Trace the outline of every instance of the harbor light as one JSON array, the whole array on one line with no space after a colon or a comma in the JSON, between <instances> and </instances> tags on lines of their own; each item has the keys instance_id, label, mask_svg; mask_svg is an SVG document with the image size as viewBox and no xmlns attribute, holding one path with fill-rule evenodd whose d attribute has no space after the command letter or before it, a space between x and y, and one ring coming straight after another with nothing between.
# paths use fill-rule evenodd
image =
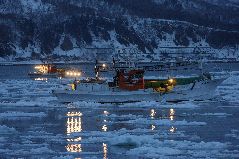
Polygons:
<instances>
[{"instance_id":1,"label":"harbor light","mask_svg":"<svg viewBox=\"0 0 239 159\"><path fill-rule=\"evenodd\" d=\"M40 72L46 74L48 71L48 67L44 65L36 65L34 68L38 71L36 72Z\"/></svg>"},{"instance_id":2,"label":"harbor light","mask_svg":"<svg viewBox=\"0 0 239 159\"><path fill-rule=\"evenodd\" d=\"M35 69L40 70L38 69L42 69L42 66L41 65L37 65L36 67L35 65Z\"/></svg>"},{"instance_id":3,"label":"harbor light","mask_svg":"<svg viewBox=\"0 0 239 159\"><path fill-rule=\"evenodd\" d=\"M106 64L102 64L102 67L105 68L106 66Z\"/></svg>"},{"instance_id":4,"label":"harbor light","mask_svg":"<svg viewBox=\"0 0 239 159\"><path fill-rule=\"evenodd\" d=\"M73 77L77 77L81 76L81 72L75 71L68 71L64 74L66 74L66 76Z\"/></svg>"},{"instance_id":5,"label":"harbor light","mask_svg":"<svg viewBox=\"0 0 239 159\"><path fill-rule=\"evenodd\" d=\"M171 85L174 81L174 79L170 79L168 80Z\"/></svg>"}]
</instances>

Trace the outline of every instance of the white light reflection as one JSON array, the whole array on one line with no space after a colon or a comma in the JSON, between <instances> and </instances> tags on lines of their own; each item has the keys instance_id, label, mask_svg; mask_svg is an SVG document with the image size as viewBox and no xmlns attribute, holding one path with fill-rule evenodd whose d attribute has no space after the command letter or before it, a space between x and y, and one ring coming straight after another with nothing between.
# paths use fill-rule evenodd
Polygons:
<instances>
[{"instance_id":1,"label":"white light reflection","mask_svg":"<svg viewBox=\"0 0 239 159\"><path fill-rule=\"evenodd\" d=\"M81 144L68 144L66 147L67 151L70 152L82 152Z\"/></svg>"},{"instance_id":2,"label":"white light reflection","mask_svg":"<svg viewBox=\"0 0 239 159\"><path fill-rule=\"evenodd\" d=\"M81 119L82 113L80 112L67 112L66 117L67 115L67 121L66 125L67 129L67 133L68 137L71 133L80 132L82 131L81 123L82 125ZM76 142L80 142L82 139L82 137L78 137L76 138L66 138L67 142L75 142L73 143L68 143L66 147L66 150L69 152L82 152L82 149L81 144L74 143Z\"/></svg>"},{"instance_id":3,"label":"white light reflection","mask_svg":"<svg viewBox=\"0 0 239 159\"><path fill-rule=\"evenodd\" d=\"M154 119L156 114L156 111L153 109L151 109L150 112L151 119Z\"/></svg>"},{"instance_id":4,"label":"white light reflection","mask_svg":"<svg viewBox=\"0 0 239 159\"><path fill-rule=\"evenodd\" d=\"M108 126L106 125L107 121L107 119L103 119L103 124L104 124L101 129L105 132L108 130ZM105 110L106 111L103 111L104 116L107 118L107 117L110 113L109 112Z\"/></svg>"},{"instance_id":5,"label":"white light reflection","mask_svg":"<svg viewBox=\"0 0 239 159\"><path fill-rule=\"evenodd\" d=\"M157 127L155 125L151 125L151 130L153 130Z\"/></svg>"},{"instance_id":6,"label":"white light reflection","mask_svg":"<svg viewBox=\"0 0 239 159\"><path fill-rule=\"evenodd\" d=\"M175 114L175 110L174 109L170 109L169 113L169 117L172 122L174 119Z\"/></svg>"},{"instance_id":7,"label":"white light reflection","mask_svg":"<svg viewBox=\"0 0 239 159\"><path fill-rule=\"evenodd\" d=\"M103 125L102 128L102 130L106 132L108 128L107 129L107 125Z\"/></svg>"},{"instance_id":8,"label":"white light reflection","mask_svg":"<svg viewBox=\"0 0 239 159\"><path fill-rule=\"evenodd\" d=\"M169 130L171 133L174 133L176 130L177 129L172 126Z\"/></svg>"},{"instance_id":9,"label":"white light reflection","mask_svg":"<svg viewBox=\"0 0 239 159\"><path fill-rule=\"evenodd\" d=\"M35 81L46 81L47 83L48 79L49 78L34 78Z\"/></svg>"},{"instance_id":10,"label":"white light reflection","mask_svg":"<svg viewBox=\"0 0 239 159\"><path fill-rule=\"evenodd\" d=\"M105 116L108 116L109 114L109 112L107 111L105 111L103 112Z\"/></svg>"}]
</instances>

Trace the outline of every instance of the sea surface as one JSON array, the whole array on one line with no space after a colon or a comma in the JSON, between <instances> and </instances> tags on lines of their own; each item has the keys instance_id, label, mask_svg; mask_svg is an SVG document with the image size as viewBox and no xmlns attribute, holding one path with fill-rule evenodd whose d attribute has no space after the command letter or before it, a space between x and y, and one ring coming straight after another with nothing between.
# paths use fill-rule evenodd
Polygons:
<instances>
[{"instance_id":1,"label":"sea surface","mask_svg":"<svg viewBox=\"0 0 239 159\"><path fill-rule=\"evenodd\" d=\"M66 104L58 103L57 98L52 95L52 90L60 88L67 88L72 79L30 79L26 73L34 71L34 65L0 66L0 159L25 158L33 158L90 159L98 158L101 159L116 159L120 158L127 159L168 158L172 159L177 158L239 158L239 64L216 64L207 67L208 71L212 71L218 76L228 77L217 89L215 93L216 98L212 100L197 102L191 101L179 103L169 103L145 102L121 104L105 104L81 102ZM85 71L85 75L93 75L93 65L83 64L69 66L79 68ZM195 73L192 69L189 73ZM156 76L161 74L156 72Z\"/></svg>"}]
</instances>

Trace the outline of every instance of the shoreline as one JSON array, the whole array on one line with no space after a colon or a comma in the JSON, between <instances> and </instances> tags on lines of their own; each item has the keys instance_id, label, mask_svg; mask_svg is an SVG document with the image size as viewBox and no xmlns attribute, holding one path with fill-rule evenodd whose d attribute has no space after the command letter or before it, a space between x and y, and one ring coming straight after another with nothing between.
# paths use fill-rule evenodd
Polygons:
<instances>
[{"instance_id":1,"label":"shoreline","mask_svg":"<svg viewBox=\"0 0 239 159\"><path fill-rule=\"evenodd\" d=\"M33 65L37 65L44 64L43 62L39 61L15 61L5 62L1 61L0 64L0 66L16 66ZM70 64L68 65L84 64L95 64L95 62L89 61L81 61L75 62L77 61L67 62L60 61L58 62L54 62L50 64L61 65L66 65ZM228 61L218 60L216 61L208 61L204 63L239 63L239 61ZM161 62L159 61L142 61L137 63L142 64L149 64L156 63L154 64Z\"/></svg>"}]
</instances>

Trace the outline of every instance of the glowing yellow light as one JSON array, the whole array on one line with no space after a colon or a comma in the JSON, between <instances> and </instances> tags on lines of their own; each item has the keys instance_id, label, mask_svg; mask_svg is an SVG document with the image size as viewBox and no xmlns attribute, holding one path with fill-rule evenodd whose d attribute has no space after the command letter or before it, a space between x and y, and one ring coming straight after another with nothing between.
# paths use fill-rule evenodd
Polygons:
<instances>
[{"instance_id":1,"label":"glowing yellow light","mask_svg":"<svg viewBox=\"0 0 239 159\"><path fill-rule=\"evenodd\" d=\"M171 116L169 117L172 122L174 120L174 116Z\"/></svg>"},{"instance_id":2,"label":"glowing yellow light","mask_svg":"<svg viewBox=\"0 0 239 159\"><path fill-rule=\"evenodd\" d=\"M170 82L168 83L172 83L171 84L175 81L172 79L167 80Z\"/></svg>"},{"instance_id":3,"label":"glowing yellow light","mask_svg":"<svg viewBox=\"0 0 239 159\"><path fill-rule=\"evenodd\" d=\"M104 155L103 159L107 159L107 150L108 152L107 144L103 143L103 151Z\"/></svg>"},{"instance_id":4,"label":"glowing yellow light","mask_svg":"<svg viewBox=\"0 0 239 159\"><path fill-rule=\"evenodd\" d=\"M70 72L71 77L73 74L73 72Z\"/></svg>"},{"instance_id":5,"label":"glowing yellow light","mask_svg":"<svg viewBox=\"0 0 239 159\"><path fill-rule=\"evenodd\" d=\"M68 72L65 73L68 75L70 75L70 73Z\"/></svg>"},{"instance_id":6,"label":"glowing yellow light","mask_svg":"<svg viewBox=\"0 0 239 159\"><path fill-rule=\"evenodd\" d=\"M82 113L80 112L69 112L68 111L67 116L71 117L72 116L82 116Z\"/></svg>"},{"instance_id":7,"label":"glowing yellow light","mask_svg":"<svg viewBox=\"0 0 239 159\"><path fill-rule=\"evenodd\" d=\"M171 121L174 120L175 110L174 109L170 109L169 113L169 117Z\"/></svg>"},{"instance_id":8,"label":"glowing yellow light","mask_svg":"<svg viewBox=\"0 0 239 159\"><path fill-rule=\"evenodd\" d=\"M66 147L67 151L70 152L82 152L81 144L68 144Z\"/></svg>"},{"instance_id":9,"label":"glowing yellow light","mask_svg":"<svg viewBox=\"0 0 239 159\"><path fill-rule=\"evenodd\" d=\"M106 66L106 64L101 65L105 68Z\"/></svg>"},{"instance_id":10,"label":"glowing yellow light","mask_svg":"<svg viewBox=\"0 0 239 159\"><path fill-rule=\"evenodd\" d=\"M82 131L81 124L81 119L82 113L80 112L68 112L66 115L68 116L67 121L67 134L69 134L75 132L80 132Z\"/></svg>"}]
</instances>

